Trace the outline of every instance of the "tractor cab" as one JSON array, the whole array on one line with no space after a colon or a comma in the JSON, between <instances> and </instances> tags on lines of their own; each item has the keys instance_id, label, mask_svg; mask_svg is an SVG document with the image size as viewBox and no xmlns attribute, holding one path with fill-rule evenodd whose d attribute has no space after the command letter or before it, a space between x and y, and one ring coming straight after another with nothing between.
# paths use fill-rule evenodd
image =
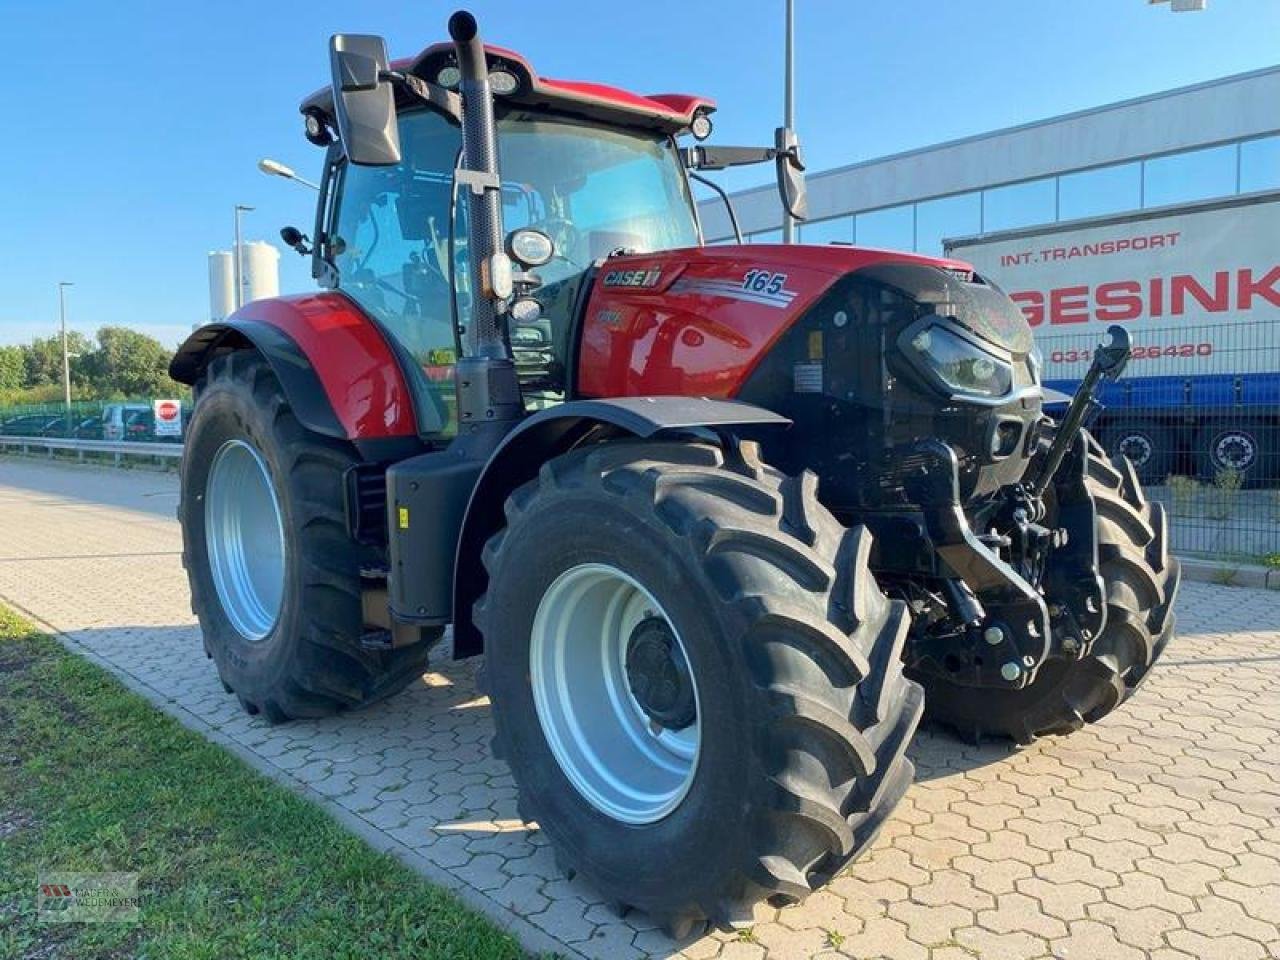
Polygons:
<instances>
[{"instance_id":1,"label":"tractor cab","mask_svg":"<svg viewBox=\"0 0 1280 960\"><path fill-rule=\"evenodd\" d=\"M523 265L519 305L508 332L526 407L532 410L563 399L572 322L596 265L616 253L649 253L701 245L696 207L676 136L695 125L708 130L712 101L684 95L637 96L609 86L542 79L519 55L496 47L485 47L497 131L502 217L509 239L533 230L548 240L546 259ZM454 180L462 149L462 132L452 104L460 78L452 45L434 45L414 59L392 63L392 68L447 92L435 102L399 95L395 118L399 159L379 165L353 163L332 137L336 124L332 86L302 103L310 140L330 146L318 208L313 272L323 285L341 290L371 315L413 362L408 365L422 434L447 438L458 429L452 369L463 349L474 286L468 247L468 203Z\"/></svg>"}]
</instances>

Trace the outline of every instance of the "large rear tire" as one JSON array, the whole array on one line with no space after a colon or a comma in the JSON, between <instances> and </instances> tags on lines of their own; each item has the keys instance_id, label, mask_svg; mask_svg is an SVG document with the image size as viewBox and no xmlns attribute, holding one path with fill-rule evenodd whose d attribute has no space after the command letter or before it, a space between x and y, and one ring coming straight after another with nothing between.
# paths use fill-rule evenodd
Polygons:
<instances>
[{"instance_id":1,"label":"large rear tire","mask_svg":"<svg viewBox=\"0 0 1280 960\"><path fill-rule=\"evenodd\" d=\"M521 816L545 829L565 870L583 873L610 902L644 909L677 939L714 925L748 923L755 901L796 902L844 867L869 842L914 777L905 751L922 709L922 690L902 674L901 651L909 623L904 604L884 597L866 567L871 538L863 527L845 529L818 502L813 474L789 478L760 463L753 443L723 451L704 442L635 442L578 450L554 459L506 501L507 526L492 538L483 553L490 586L474 611L486 640L487 673L496 729L495 750L508 761L519 787Z\"/></svg>"},{"instance_id":2,"label":"large rear tire","mask_svg":"<svg viewBox=\"0 0 1280 960\"><path fill-rule=\"evenodd\" d=\"M1052 659L1042 666L1033 684L1015 691L962 686L931 672L919 677L926 690L929 717L975 740L985 735L1008 737L1025 744L1043 736L1068 734L1113 712L1138 688L1174 634L1175 618L1172 609L1180 580L1179 561L1169 555L1167 522L1162 505L1145 500L1134 466L1121 456L1108 461L1102 448L1090 437L1086 483L1097 510L1098 551L1107 609L1106 627L1080 660Z\"/></svg>"},{"instance_id":3,"label":"large rear tire","mask_svg":"<svg viewBox=\"0 0 1280 960\"><path fill-rule=\"evenodd\" d=\"M384 651L362 647L361 562L366 548L350 540L344 519L343 474L357 459L349 444L307 432L295 418L269 365L254 351L238 351L213 360L200 384L182 461L179 511L193 610L200 623L206 651L215 662L223 684L249 714L262 714L271 722L324 715L371 702L400 690L425 670L428 643Z\"/></svg>"}]
</instances>

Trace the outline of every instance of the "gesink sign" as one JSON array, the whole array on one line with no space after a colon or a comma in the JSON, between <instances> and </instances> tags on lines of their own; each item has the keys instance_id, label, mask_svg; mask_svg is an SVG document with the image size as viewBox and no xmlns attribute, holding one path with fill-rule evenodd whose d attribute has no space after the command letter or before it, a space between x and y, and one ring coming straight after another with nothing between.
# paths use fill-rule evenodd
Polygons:
<instances>
[{"instance_id":1,"label":"gesink sign","mask_svg":"<svg viewBox=\"0 0 1280 960\"><path fill-rule=\"evenodd\" d=\"M1247 355L1262 356L1259 346L1275 347L1280 337L1280 201L1186 209L1161 215L1111 221L955 243L953 255L973 263L980 274L997 282L1022 309L1038 338L1045 340L1046 378L1078 376L1088 366L1089 357L1049 347L1065 334L1079 334L1081 342L1099 338L1111 323L1128 326L1135 347L1134 361L1160 359L1159 374L1191 375L1230 372L1258 372ZM1134 375L1143 367L1135 362Z\"/></svg>"},{"instance_id":2,"label":"gesink sign","mask_svg":"<svg viewBox=\"0 0 1280 960\"><path fill-rule=\"evenodd\" d=\"M181 405L178 400L164 399L154 400L154 433L157 437L182 435L182 418Z\"/></svg>"}]
</instances>

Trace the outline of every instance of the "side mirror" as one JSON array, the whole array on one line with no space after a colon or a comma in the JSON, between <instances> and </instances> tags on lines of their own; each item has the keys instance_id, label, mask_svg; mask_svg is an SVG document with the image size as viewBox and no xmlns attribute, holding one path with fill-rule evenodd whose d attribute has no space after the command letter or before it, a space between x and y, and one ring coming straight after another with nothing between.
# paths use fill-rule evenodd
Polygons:
<instances>
[{"instance_id":1,"label":"side mirror","mask_svg":"<svg viewBox=\"0 0 1280 960\"><path fill-rule=\"evenodd\" d=\"M355 165L385 166L398 164L401 158L393 86L382 77L388 69L388 58L385 41L377 36L336 34L330 40L330 55L333 98L340 139L348 160Z\"/></svg>"},{"instance_id":2,"label":"side mirror","mask_svg":"<svg viewBox=\"0 0 1280 960\"><path fill-rule=\"evenodd\" d=\"M308 237L295 227L291 226L286 226L280 230L280 235L284 243L301 255L305 256L310 254L311 250L307 243Z\"/></svg>"},{"instance_id":3,"label":"side mirror","mask_svg":"<svg viewBox=\"0 0 1280 960\"><path fill-rule=\"evenodd\" d=\"M776 128L775 137L777 180L781 201L785 210L795 219L803 221L807 219L807 190L804 175L804 165L798 139L795 132L785 127Z\"/></svg>"}]
</instances>

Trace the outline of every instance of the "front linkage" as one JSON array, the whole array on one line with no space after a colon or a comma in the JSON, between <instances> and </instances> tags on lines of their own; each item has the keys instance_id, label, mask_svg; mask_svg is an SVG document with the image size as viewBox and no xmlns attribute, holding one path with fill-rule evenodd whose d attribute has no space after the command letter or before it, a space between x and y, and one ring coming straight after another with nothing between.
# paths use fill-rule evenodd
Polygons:
<instances>
[{"instance_id":1,"label":"front linkage","mask_svg":"<svg viewBox=\"0 0 1280 960\"><path fill-rule=\"evenodd\" d=\"M880 542L879 570L908 602L916 615L910 663L918 672L945 676L951 685L1017 690L1029 688L1049 659L1082 660L1108 623L1103 578L1100 570L1097 509L1088 485L1089 447L1083 425L1098 405L1095 392L1103 379L1115 379L1123 370L1130 352L1128 332L1113 326L1050 441L1041 435L1042 452L1031 461L1027 481L1005 488L980 525L987 531L978 533L960 498L960 465L954 449L932 437L888 452L895 482L918 513L910 522L894 512L868 519ZM921 569L921 556L930 558L927 569Z\"/></svg>"}]
</instances>

